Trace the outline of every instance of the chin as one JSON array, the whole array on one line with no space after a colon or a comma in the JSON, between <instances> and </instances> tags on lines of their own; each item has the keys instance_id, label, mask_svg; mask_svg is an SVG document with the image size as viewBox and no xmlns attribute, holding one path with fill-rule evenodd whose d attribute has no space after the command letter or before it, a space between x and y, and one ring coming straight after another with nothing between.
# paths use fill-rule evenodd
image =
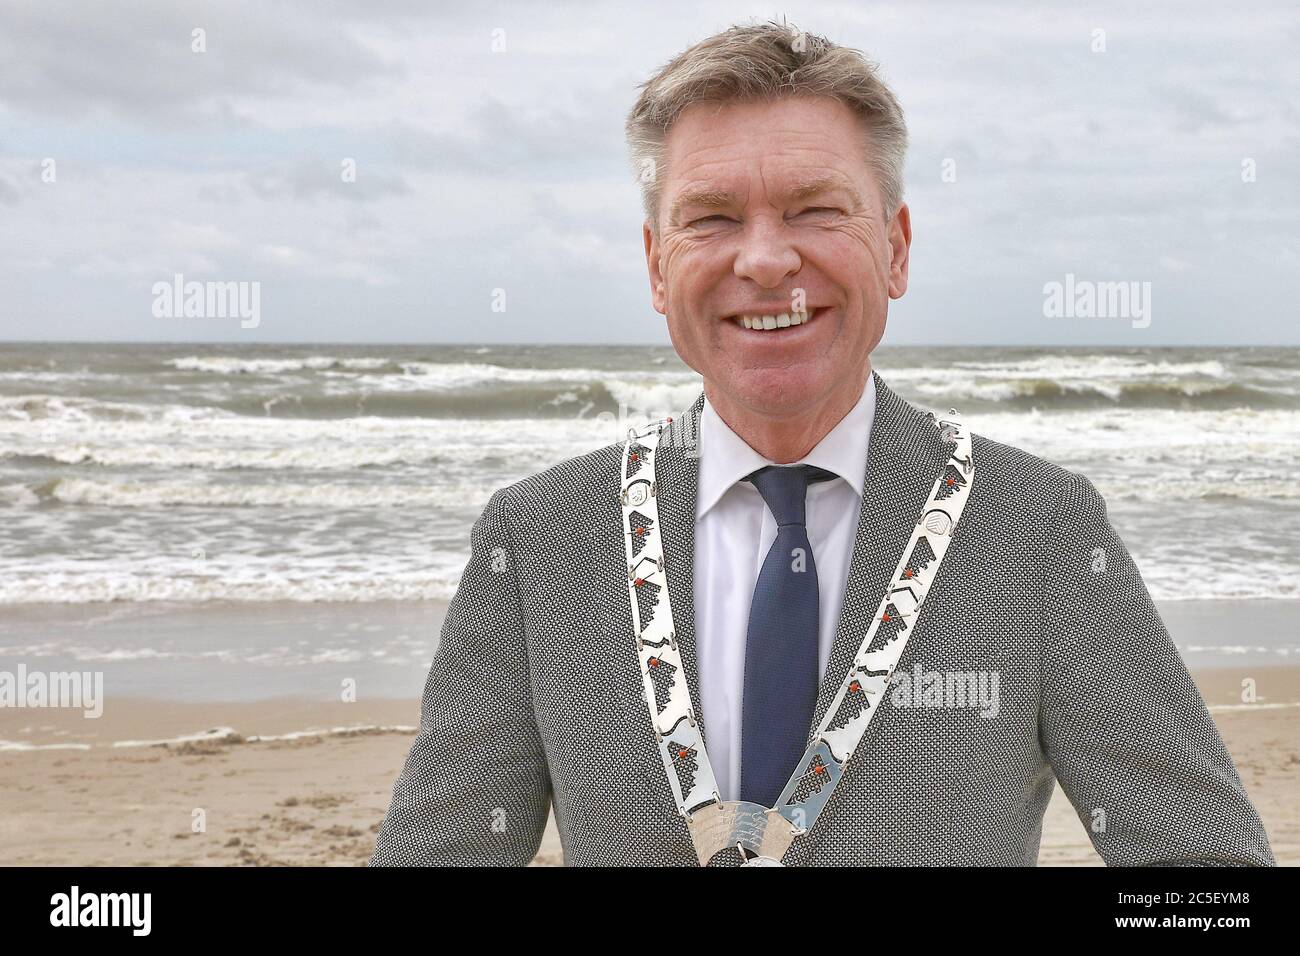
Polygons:
<instances>
[{"instance_id":1,"label":"chin","mask_svg":"<svg viewBox=\"0 0 1300 956\"><path fill-rule=\"evenodd\" d=\"M769 368L742 370L734 373L726 390L744 405L757 410L769 411L776 415L793 413L821 398L829 388L828 373L808 366L785 368Z\"/></svg>"}]
</instances>

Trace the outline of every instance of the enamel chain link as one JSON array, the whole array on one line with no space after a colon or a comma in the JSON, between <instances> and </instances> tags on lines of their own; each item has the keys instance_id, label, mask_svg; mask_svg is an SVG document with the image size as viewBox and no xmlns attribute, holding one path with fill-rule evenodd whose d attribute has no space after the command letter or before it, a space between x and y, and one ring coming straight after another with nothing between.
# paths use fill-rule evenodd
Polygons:
<instances>
[{"instance_id":1,"label":"enamel chain link","mask_svg":"<svg viewBox=\"0 0 1300 956\"><path fill-rule=\"evenodd\" d=\"M794 838L809 831L826 805L883 698L927 594L933 584L967 500L974 475L970 436L951 409L948 418L934 420L942 441L953 445L852 663L806 751L772 809L744 801L722 801L700 731L674 630L660 524L654 459L661 438L672 418L629 431L622 458L621 495L631 608L638 657L652 728L678 811L686 820L701 866L726 847L739 847L747 865L777 866Z\"/></svg>"}]
</instances>

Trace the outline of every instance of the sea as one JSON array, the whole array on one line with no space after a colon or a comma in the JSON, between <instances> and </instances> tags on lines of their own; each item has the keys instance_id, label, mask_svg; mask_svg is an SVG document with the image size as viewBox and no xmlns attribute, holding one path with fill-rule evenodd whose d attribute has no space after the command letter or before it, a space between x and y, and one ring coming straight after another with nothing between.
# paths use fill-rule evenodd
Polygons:
<instances>
[{"instance_id":1,"label":"sea","mask_svg":"<svg viewBox=\"0 0 1300 956\"><path fill-rule=\"evenodd\" d=\"M275 602L352 604L443 601L452 597L468 556L468 531L494 489L621 438L630 422L680 413L699 395L701 380L666 347L551 345L22 344L0 346L0 618L24 605L239 605L246 613ZM872 355L873 366L899 394L923 409L959 409L972 430L1088 475L1107 501L1110 517L1158 602L1300 600L1300 348L1132 348L882 347ZM1282 653L1300 653L1293 613L1289 632L1268 637ZM0 624L0 649L32 648L32 634L7 644ZM1223 648L1249 638L1225 633Z\"/></svg>"}]
</instances>

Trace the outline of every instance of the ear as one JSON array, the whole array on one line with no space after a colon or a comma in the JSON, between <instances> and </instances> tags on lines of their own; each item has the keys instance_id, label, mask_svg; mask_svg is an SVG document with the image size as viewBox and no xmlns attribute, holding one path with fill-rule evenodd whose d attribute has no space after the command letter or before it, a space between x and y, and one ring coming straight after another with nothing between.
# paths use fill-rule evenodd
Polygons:
<instances>
[{"instance_id":1,"label":"ear","mask_svg":"<svg viewBox=\"0 0 1300 956\"><path fill-rule=\"evenodd\" d=\"M664 278L660 269L660 243L651 226L648 219L643 224L643 236L653 307L658 313L666 315L666 298Z\"/></svg>"},{"instance_id":2,"label":"ear","mask_svg":"<svg viewBox=\"0 0 1300 956\"><path fill-rule=\"evenodd\" d=\"M891 258L888 287L890 297L894 299L902 298L907 289L910 245L912 240L909 207L904 203L900 207L888 226L888 240L891 251Z\"/></svg>"}]
</instances>

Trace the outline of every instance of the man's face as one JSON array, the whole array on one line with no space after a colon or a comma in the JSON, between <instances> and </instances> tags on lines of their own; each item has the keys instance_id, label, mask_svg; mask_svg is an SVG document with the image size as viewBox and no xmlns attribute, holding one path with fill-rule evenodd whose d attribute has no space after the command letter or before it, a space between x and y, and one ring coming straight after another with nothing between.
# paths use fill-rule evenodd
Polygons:
<instances>
[{"instance_id":1,"label":"man's face","mask_svg":"<svg viewBox=\"0 0 1300 956\"><path fill-rule=\"evenodd\" d=\"M785 98L760 103L698 103L684 111L668 132L659 210L659 236L646 225L645 240L654 308L666 316L671 340L682 360L702 375L711 402L769 417L793 417L859 394L869 371L868 355L884 335L888 301L906 292L910 222L906 205L888 221L867 159L863 125L847 106L825 98ZM761 325L763 317L793 316L795 324L770 330L743 327L744 316Z\"/></svg>"}]
</instances>

